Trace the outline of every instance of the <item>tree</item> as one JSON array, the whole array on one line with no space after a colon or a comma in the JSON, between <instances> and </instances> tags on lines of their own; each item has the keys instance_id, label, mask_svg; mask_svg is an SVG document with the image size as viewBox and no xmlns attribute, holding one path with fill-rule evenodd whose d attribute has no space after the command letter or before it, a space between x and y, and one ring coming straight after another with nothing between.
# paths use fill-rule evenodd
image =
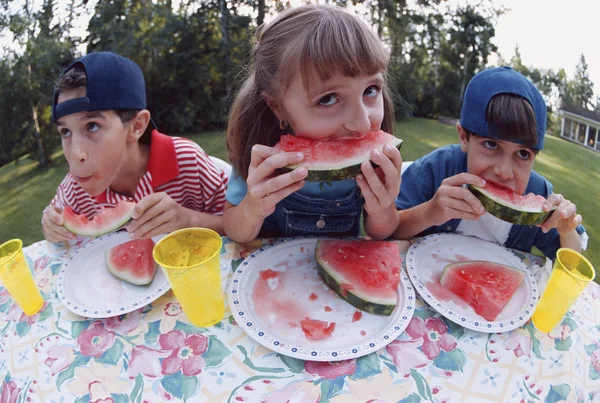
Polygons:
<instances>
[{"instance_id":1,"label":"tree","mask_svg":"<svg viewBox=\"0 0 600 403\"><path fill-rule=\"evenodd\" d=\"M579 61L576 67L575 76L569 89L571 92L571 96L574 104L588 109L593 110L595 105L593 103L594 89L594 85L589 77L588 70L588 66L583 53L582 53Z\"/></svg>"}]
</instances>

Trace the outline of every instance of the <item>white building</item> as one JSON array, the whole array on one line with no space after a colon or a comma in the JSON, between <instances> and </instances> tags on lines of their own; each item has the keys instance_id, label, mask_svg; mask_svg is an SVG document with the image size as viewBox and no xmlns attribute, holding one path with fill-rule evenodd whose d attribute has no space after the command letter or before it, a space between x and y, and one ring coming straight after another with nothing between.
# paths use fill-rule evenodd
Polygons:
<instances>
[{"instance_id":1,"label":"white building","mask_svg":"<svg viewBox=\"0 0 600 403\"><path fill-rule=\"evenodd\" d=\"M592 111L582 107L574 106L565 106L558 110L558 115L561 116L561 137L600 152L600 113Z\"/></svg>"}]
</instances>

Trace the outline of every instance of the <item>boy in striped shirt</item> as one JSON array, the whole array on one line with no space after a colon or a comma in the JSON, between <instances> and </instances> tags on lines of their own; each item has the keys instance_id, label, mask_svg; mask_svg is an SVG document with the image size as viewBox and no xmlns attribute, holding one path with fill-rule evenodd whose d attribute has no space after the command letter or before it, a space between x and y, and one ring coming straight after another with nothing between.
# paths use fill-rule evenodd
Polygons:
<instances>
[{"instance_id":1,"label":"boy in striped shirt","mask_svg":"<svg viewBox=\"0 0 600 403\"><path fill-rule=\"evenodd\" d=\"M208 156L196 143L182 138L166 136L155 129L146 106L145 84L142 69L131 60L110 52L98 52L89 54L72 63L59 78L53 99L53 119L61 135L64 154L69 164L69 172L59 186L56 194L43 214L42 225L45 239L52 242L74 239L75 235L63 227L62 209L68 205L77 213L92 217L104 207L113 206L122 200L138 202L127 230L133 239L150 237L188 227L206 227L223 234L222 214L228 177L212 163Z\"/></svg>"}]
</instances>

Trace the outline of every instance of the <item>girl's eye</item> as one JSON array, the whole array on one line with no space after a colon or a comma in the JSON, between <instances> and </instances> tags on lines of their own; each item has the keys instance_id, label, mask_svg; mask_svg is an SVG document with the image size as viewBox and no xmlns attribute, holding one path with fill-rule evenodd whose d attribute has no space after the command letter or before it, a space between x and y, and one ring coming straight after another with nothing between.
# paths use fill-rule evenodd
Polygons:
<instances>
[{"instance_id":1,"label":"girl's eye","mask_svg":"<svg viewBox=\"0 0 600 403\"><path fill-rule=\"evenodd\" d=\"M330 94L323 96L318 102L320 106L327 106L325 107L331 106L338 102L337 97L335 94Z\"/></svg>"},{"instance_id":2,"label":"girl's eye","mask_svg":"<svg viewBox=\"0 0 600 403\"><path fill-rule=\"evenodd\" d=\"M490 140L487 140L483 142L484 147L485 147L491 150L496 150L498 147L498 143L495 142Z\"/></svg>"},{"instance_id":3,"label":"girl's eye","mask_svg":"<svg viewBox=\"0 0 600 403\"><path fill-rule=\"evenodd\" d=\"M524 160L529 160L531 157L531 152L527 150L523 149L519 150L516 153L518 157Z\"/></svg>"},{"instance_id":4,"label":"girl's eye","mask_svg":"<svg viewBox=\"0 0 600 403\"><path fill-rule=\"evenodd\" d=\"M377 86L373 85L371 86L369 86L364 92L364 96L371 97L369 98L374 98L378 96L380 92L381 89Z\"/></svg>"},{"instance_id":5,"label":"girl's eye","mask_svg":"<svg viewBox=\"0 0 600 403\"><path fill-rule=\"evenodd\" d=\"M64 138L69 137L71 135L71 131L69 129L63 128L59 130L61 137Z\"/></svg>"},{"instance_id":6,"label":"girl's eye","mask_svg":"<svg viewBox=\"0 0 600 403\"><path fill-rule=\"evenodd\" d=\"M88 124L87 122L86 128L88 132L93 132L91 133L97 132L100 128L100 127L97 123L93 122L89 122Z\"/></svg>"}]
</instances>

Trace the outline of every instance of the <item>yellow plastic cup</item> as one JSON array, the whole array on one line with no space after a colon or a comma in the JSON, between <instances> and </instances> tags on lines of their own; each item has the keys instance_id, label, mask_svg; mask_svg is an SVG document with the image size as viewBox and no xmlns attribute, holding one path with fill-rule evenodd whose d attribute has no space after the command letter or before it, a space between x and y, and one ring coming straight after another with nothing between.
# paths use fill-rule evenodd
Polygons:
<instances>
[{"instance_id":1,"label":"yellow plastic cup","mask_svg":"<svg viewBox=\"0 0 600 403\"><path fill-rule=\"evenodd\" d=\"M153 249L153 258L162 269L168 278L171 287L183 310L192 324L201 327L206 327L214 325L222 320L225 312L224 301L224 294L221 283L220 260L220 253L222 245L221 236L212 230L203 228L187 228L170 233L158 242Z\"/></svg>"},{"instance_id":2,"label":"yellow plastic cup","mask_svg":"<svg viewBox=\"0 0 600 403\"><path fill-rule=\"evenodd\" d=\"M0 245L0 281L4 286L15 301L21 308L26 315L30 316L36 314L43 306L44 300L37 286L34 281L32 273L26 261L22 248L22 241L19 239L12 239Z\"/></svg>"},{"instance_id":3,"label":"yellow plastic cup","mask_svg":"<svg viewBox=\"0 0 600 403\"><path fill-rule=\"evenodd\" d=\"M566 313L588 284L591 281L595 278L595 270L591 263L583 256L579 253L571 249L565 248L560 248L557 253L553 268L546 287L537 305L532 318L532 322L536 328L543 332L549 332L555 328L562 320Z\"/></svg>"}]
</instances>

